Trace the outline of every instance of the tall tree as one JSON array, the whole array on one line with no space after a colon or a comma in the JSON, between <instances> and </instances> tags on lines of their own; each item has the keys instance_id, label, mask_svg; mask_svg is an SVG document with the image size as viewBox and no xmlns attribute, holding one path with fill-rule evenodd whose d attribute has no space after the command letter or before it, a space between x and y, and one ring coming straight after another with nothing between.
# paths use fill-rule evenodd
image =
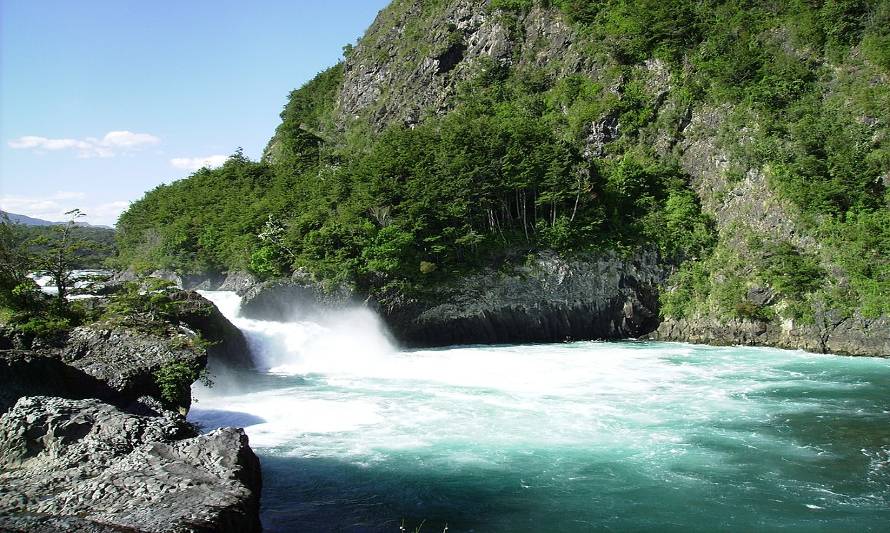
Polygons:
<instances>
[{"instance_id":1,"label":"tall tree","mask_svg":"<svg viewBox=\"0 0 890 533\"><path fill-rule=\"evenodd\" d=\"M78 224L78 220L86 216L80 209L74 209L65 213L69 218L67 223L56 226L56 234L53 238L41 237L34 240L32 244L38 244L45 247L44 251L37 255L34 262L36 273L50 276L58 290L56 297L57 304L63 308L67 306L67 299L73 280L72 270L77 256L89 247L89 243L74 236L73 230Z\"/></svg>"}]
</instances>

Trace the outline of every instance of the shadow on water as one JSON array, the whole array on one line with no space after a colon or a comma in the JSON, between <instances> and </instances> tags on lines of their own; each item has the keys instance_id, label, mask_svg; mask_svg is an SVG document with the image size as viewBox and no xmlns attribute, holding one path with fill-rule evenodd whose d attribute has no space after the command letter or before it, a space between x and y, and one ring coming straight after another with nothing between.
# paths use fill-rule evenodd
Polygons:
<instances>
[{"instance_id":1,"label":"shadow on water","mask_svg":"<svg viewBox=\"0 0 890 533\"><path fill-rule=\"evenodd\" d=\"M199 407L193 407L190 411L190 416L199 421L198 425L202 428L208 429L222 427L236 427L245 428L266 422L266 420L258 416L248 413L225 410L213 409L202 409Z\"/></svg>"},{"instance_id":2,"label":"shadow on water","mask_svg":"<svg viewBox=\"0 0 890 533\"><path fill-rule=\"evenodd\" d=\"M769 530L800 531L834 531L854 527L869 530L882 530L890 519L886 497L867 493L870 487L842 487L819 473L803 476L807 465L796 468L781 465L782 454L760 452L760 464L752 451L740 452L738 447L726 446L726 457L709 461L699 458L670 472L651 470L646 463L591 456L587 450L575 450L556 455L571 465L560 464L566 475L554 471L553 457L536 459L534 451L498 466L450 469L445 465L423 465L424 459L411 456L402 461L361 465L328 458L309 458L262 455L264 482L262 517L266 532L303 531L397 532L403 519L408 532L423 523L422 532L441 532L447 522L450 532L473 531L515 532L616 530L659 531ZM848 501L816 497L847 489ZM797 480L806 481L803 490Z\"/></svg>"},{"instance_id":3,"label":"shadow on water","mask_svg":"<svg viewBox=\"0 0 890 533\"><path fill-rule=\"evenodd\" d=\"M461 475L437 474L427 470L415 473L400 471L381 465L362 466L325 458L304 458L263 455L261 459L264 477L262 517L265 531L277 532L292 531L315 531L398 532L402 519L410 532L423 522L423 532L442 531L447 522L450 531L470 531L487 523L497 516L508 517L524 511L510 493L521 488L518 483L511 483L517 488L509 489L506 483L494 483L480 475Z\"/></svg>"}]
</instances>

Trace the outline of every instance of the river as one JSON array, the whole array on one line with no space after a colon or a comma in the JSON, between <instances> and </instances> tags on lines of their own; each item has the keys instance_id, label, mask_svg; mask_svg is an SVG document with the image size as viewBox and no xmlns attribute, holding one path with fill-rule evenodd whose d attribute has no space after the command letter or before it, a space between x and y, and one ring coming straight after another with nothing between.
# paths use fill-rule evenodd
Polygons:
<instances>
[{"instance_id":1,"label":"river","mask_svg":"<svg viewBox=\"0 0 890 533\"><path fill-rule=\"evenodd\" d=\"M266 531L400 531L444 531L517 532L617 530L698 531L733 530L834 531L851 529L887 531L890 523L890 360L819 355L764 348L703 346L636 341L502 346L469 346L413 351L395 348L372 312L360 309L338 312L311 322L254 321L238 316L239 298L232 292L203 292L249 339L259 372L216 373L213 388L196 385L190 419L206 429L227 425L244 426L263 467L262 518Z\"/></svg>"}]
</instances>

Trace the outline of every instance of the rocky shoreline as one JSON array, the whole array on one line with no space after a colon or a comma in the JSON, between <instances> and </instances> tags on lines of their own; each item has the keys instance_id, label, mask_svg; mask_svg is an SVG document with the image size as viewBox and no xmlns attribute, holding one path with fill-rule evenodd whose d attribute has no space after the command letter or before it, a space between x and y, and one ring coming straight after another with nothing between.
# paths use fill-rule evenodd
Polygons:
<instances>
[{"instance_id":1,"label":"rocky shoreline","mask_svg":"<svg viewBox=\"0 0 890 533\"><path fill-rule=\"evenodd\" d=\"M370 306L378 312L397 341L405 346L441 346L453 344L488 344L534 342L560 342L568 340L614 340L630 338L718 345L750 345L859 356L890 356L890 318L841 317L831 312L820 313L814 324L714 318L666 319L660 316L658 296L675 267L663 263L655 252L639 251L624 257L613 252L566 258L545 251L520 264L500 269L490 268L418 297L382 302L362 298L344 289L326 290L303 275L261 282L246 273L234 272L224 276L195 276L195 280L204 286L220 290L235 290L243 297L242 313L255 319L286 320L299 315L349 304ZM222 280L213 286L212 279Z\"/></svg>"},{"instance_id":2,"label":"rocky shoreline","mask_svg":"<svg viewBox=\"0 0 890 533\"><path fill-rule=\"evenodd\" d=\"M672 319L664 320L647 338L654 340L684 342L713 345L735 345L766 346L788 349L798 349L811 352L858 356L872 356L885 357L890 356L890 319L883 317L872 319L857 316L824 323L820 326L813 324L796 324L790 321L780 324L769 323L750 320L731 320L721 321L710 319Z\"/></svg>"},{"instance_id":3,"label":"rocky shoreline","mask_svg":"<svg viewBox=\"0 0 890 533\"><path fill-rule=\"evenodd\" d=\"M184 418L191 401L190 385L208 365L249 366L247 344L240 331L227 321L211 303L193 291L170 290L168 294L178 313L172 318L136 316L78 326L59 339L43 342L26 339L6 329L0 335L0 396L0 531L206 531L249 532L262 530L259 518L260 464L241 428L222 428L203 435Z\"/></svg>"}]
</instances>

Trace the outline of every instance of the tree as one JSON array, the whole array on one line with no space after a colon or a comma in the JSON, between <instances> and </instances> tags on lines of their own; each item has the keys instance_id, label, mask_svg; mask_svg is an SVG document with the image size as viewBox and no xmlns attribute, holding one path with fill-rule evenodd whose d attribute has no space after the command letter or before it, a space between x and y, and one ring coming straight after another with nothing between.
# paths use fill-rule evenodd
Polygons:
<instances>
[{"instance_id":1,"label":"tree","mask_svg":"<svg viewBox=\"0 0 890 533\"><path fill-rule=\"evenodd\" d=\"M0 212L0 303L7 304L11 302L13 291L19 286L27 282L28 266L28 254L23 242L23 235L17 231L15 226L9 219L8 215L4 212Z\"/></svg>"},{"instance_id":2,"label":"tree","mask_svg":"<svg viewBox=\"0 0 890 533\"><path fill-rule=\"evenodd\" d=\"M74 238L73 229L78 225L78 220L86 216L79 208L64 213L70 217L66 224L55 226L56 234L54 238L39 237L31 243L45 246L45 250L34 258L35 272L39 274L48 275L52 278L58 290L56 297L57 304L64 309L67 305L67 298L73 281L72 274L73 265L78 254L82 253L90 246L85 240Z\"/></svg>"}]
</instances>

